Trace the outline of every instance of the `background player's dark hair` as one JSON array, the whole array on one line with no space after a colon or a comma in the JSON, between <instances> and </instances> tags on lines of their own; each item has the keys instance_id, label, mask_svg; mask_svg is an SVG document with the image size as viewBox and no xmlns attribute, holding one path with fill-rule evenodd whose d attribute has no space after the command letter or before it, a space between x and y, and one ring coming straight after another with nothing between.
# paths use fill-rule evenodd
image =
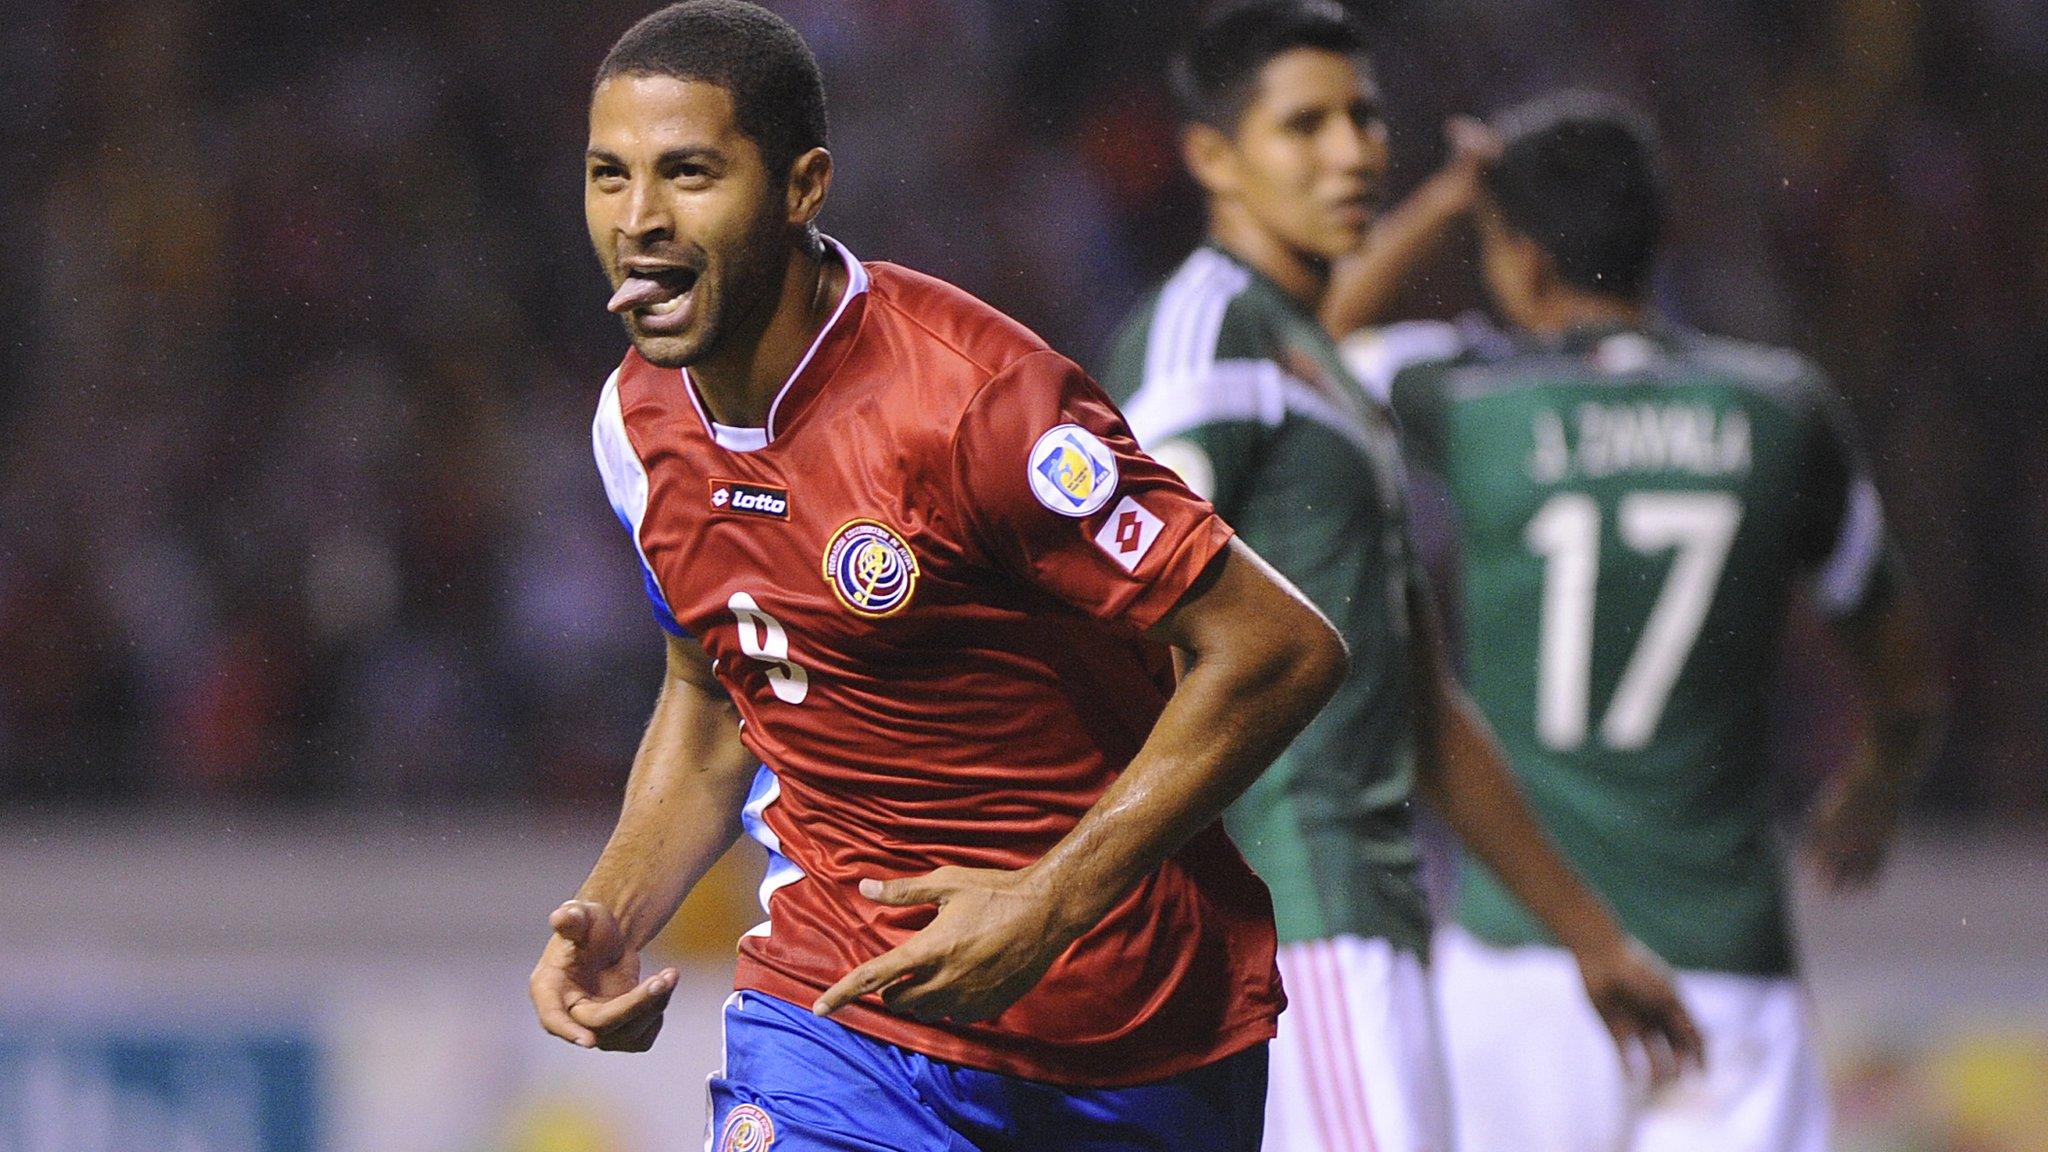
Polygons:
<instances>
[{"instance_id":1,"label":"background player's dark hair","mask_svg":"<svg viewBox=\"0 0 2048 1152\"><path fill-rule=\"evenodd\" d=\"M1367 44L1364 32L1343 7L1331 0L1239 0L1212 6L1169 65L1169 82L1183 118L1232 133L1255 93L1259 74L1270 59L1296 48L1320 49L1363 60Z\"/></svg>"},{"instance_id":2,"label":"background player's dark hair","mask_svg":"<svg viewBox=\"0 0 2048 1152\"><path fill-rule=\"evenodd\" d=\"M1666 196L1658 164L1656 136L1645 117L1623 102L1594 93L1573 91L1543 97L1509 108L1494 119L1503 144L1502 155L1486 174L1486 186L1509 227L1531 238L1554 258L1561 279L1578 288L1634 300L1645 293L1662 235Z\"/></svg>"},{"instance_id":3,"label":"background player's dark hair","mask_svg":"<svg viewBox=\"0 0 2048 1152\"><path fill-rule=\"evenodd\" d=\"M828 146L828 130L823 83L814 56L795 29L776 14L744 0L682 0L650 14L631 27L608 52L597 72L594 85L618 75L656 75L714 83L732 94L738 126L757 143L770 170L786 176L796 158L812 148Z\"/></svg>"}]
</instances>

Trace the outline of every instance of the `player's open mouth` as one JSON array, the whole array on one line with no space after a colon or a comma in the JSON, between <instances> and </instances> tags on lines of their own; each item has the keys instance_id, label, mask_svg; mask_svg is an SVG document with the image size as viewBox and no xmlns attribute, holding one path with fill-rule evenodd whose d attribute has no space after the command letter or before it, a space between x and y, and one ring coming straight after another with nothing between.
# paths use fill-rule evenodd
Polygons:
<instances>
[{"instance_id":1,"label":"player's open mouth","mask_svg":"<svg viewBox=\"0 0 2048 1152\"><path fill-rule=\"evenodd\" d=\"M608 311L620 314L631 314L636 327L646 331L663 332L678 330L687 325L695 298L694 291L699 278L699 270L678 266L629 268L629 274L608 303Z\"/></svg>"}]
</instances>

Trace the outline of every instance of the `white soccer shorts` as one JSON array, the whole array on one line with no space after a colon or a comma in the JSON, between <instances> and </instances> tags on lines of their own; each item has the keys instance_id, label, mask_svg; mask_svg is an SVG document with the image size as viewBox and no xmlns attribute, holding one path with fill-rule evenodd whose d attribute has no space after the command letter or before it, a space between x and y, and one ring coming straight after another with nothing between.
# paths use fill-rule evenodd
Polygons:
<instances>
[{"instance_id":1,"label":"white soccer shorts","mask_svg":"<svg viewBox=\"0 0 2048 1152\"><path fill-rule=\"evenodd\" d=\"M1450 1114L1442 1056L1427 972L1420 956L1397 950L1386 940L1341 936L1333 939L1281 945L1277 958L1288 1000L1271 1049L1263 1152L1450 1152Z\"/></svg>"},{"instance_id":2,"label":"white soccer shorts","mask_svg":"<svg viewBox=\"0 0 2048 1152\"><path fill-rule=\"evenodd\" d=\"M1652 1093L1643 1075L1628 1075L1609 1034L1591 1007L1570 954L1555 947L1494 948L1453 927L1438 933L1433 956L1459 1147L1468 1152L1826 1152L1829 1124L1824 1075L1814 1044L1805 990L1793 979L1689 971L1678 973L1678 991L1705 1035L1707 1069Z\"/></svg>"}]
</instances>

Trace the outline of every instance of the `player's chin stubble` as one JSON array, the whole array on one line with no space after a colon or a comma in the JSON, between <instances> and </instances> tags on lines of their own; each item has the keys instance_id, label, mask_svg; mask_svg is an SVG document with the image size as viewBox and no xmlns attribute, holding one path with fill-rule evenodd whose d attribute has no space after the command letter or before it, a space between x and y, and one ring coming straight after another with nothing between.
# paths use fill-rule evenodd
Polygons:
<instances>
[{"instance_id":1,"label":"player's chin stubble","mask_svg":"<svg viewBox=\"0 0 2048 1152\"><path fill-rule=\"evenodd\" d=\"M704 313L690 332L678 335L651 336L640 333L631 317L624 318L624 325L635 348L643 359L660 368L678 369L690 366L703 359L715 344L719 329L715 310L704 306L710 303L708 298L698 304Z\"/></svg>"},{"instance_id":2,"label":"player's chin stubble","mask_svg":"<svg viewBox=\"0 0 2048 1152\"><path fill-rule=\"evenodd\" d=\"M629 335L643 358L661 368L685 368L700 362L713 353L728 330L728 320L741 335L749 331L750 320L765 324L775 311L787 265L783 222L771 211L764 211L739 246L727 259L707 261L694 290L699 293L698 316L690 331L672 336L647 336L636 330L630 317L625 320Z\"/></svg>"}]
</instances>

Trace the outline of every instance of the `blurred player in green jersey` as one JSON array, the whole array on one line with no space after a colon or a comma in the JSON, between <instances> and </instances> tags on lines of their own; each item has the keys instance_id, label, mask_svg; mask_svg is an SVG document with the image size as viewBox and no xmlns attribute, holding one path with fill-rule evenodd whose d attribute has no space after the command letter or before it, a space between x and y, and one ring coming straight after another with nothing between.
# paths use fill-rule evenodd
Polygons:
<instances>
[{"instance_id":1,"label":"blurred player in green jersey","mask_svg":"<svg viewBox=\"0 0 2048 1152\"><path fill-rule=\"evenodd\" d=\"M1653 138L1630 109L1583 93L1526 103L1502 116L1492 145L1464 148L1408 228L1345 274L1327 315L1353 321L1385 297L1384 270L1406 266L1466 208L1478 222L1485 285L1511 329L1404 323L1352 339L1346 355L1362 380L1393 402L1409 453L1446 482L1461 536L1466 677L1546 827L1618 911L1627 929L1679 970L1680 991L1706 1034L1706 1071L1651 1092L1629 1077L1574 987L1570 959L1488 861L1466 862L1456 926L1440 936L1437 969L1460 1143L1469 1149L1647 1152L1821 1152L1827 1141L1825 1090L1791 946L1763 739L1773 666L1791 603L1805 598L1834 626L1858 668L1873 723L1864 754L1829 782L1807 845L1822 883L1838 890L1871 880L1935 738L1941 696L1919 617L1885 537L1879 501L1838 399L1810 362L1788 352L1707 336L1653 316L1646 294L1665 208Z\"/></svg>"},{"instance_id":2,"label":"blurred player in green jersey","mask_svg":"<svg viewBox=\"0 0 2048 1152\"><path fill-rule=\"evenodd\" d=\"M1207 195L1209 238L1128 320L1101 375L1142 443L1212 502L1248 543L1314 600L1349 640L1353 669L1331 704L1225 816L1230 833L1273 890L1281 944L1279 962L1289 1000L1272 1052L1265 1147L1273 1152L1438 1152L1451 1147L1441 1048L1423 966L1429 932L1412 825L1412 797L1423 793L1576 955L1593 1008L1618 1038L1668 1068L1693 1057L1696 1035L1660 966L1618 928L1605 905L1568 869L1521 802L1491 734L1451 675L1407 544L1401 461L1391 420L1345 371L1336 346L1316 318L1333 260L1357 249L1368 234L1387 160L1385 132L1357 28L1334 3L1283 0L1236 5L1200 26L1174 70L1186 121L1183 156Z\"/></svg>"}]
</instances>

